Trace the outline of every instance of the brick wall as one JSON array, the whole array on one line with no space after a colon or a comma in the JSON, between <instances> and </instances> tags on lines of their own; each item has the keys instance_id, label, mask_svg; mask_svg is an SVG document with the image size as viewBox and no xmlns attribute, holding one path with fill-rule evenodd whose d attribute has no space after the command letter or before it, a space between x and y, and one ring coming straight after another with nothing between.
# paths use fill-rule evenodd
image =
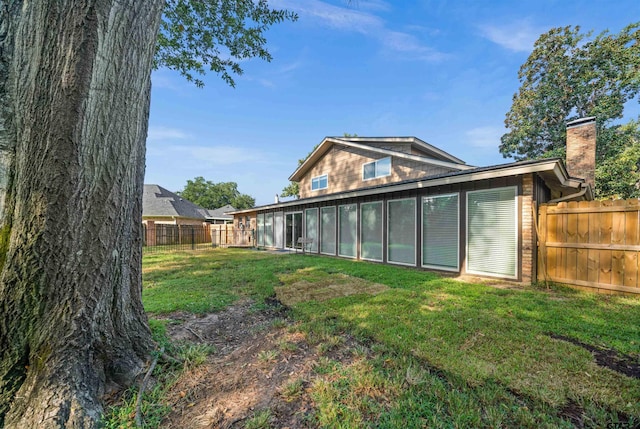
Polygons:
<instances>
[{"instance_id":1,"label":"brick wall","mask_svg":"<svg viewBox=\"0 0 640 429\"><path fill-rule=\"evenodd\" d=\"M593 187L595 186L596 128L596 123L595 118L584 118L567 124L567 134L566 141L567 145L566 154L566 166L571 177L582 178Z\"/></svg>"},{"instance_id":2,"label":"brick wall","mask_svg":"<svg viewBox=\"0 0 640 429\"><path fill-rule=\"evenodd\" d=\"M522 241L521 264L521 282L529 284L535 278L536 254L535 256L537 238L535 231L535 226L533 220L533 202L534 178L533 174L525 174L522 179L521 216L521 237Z\"/></svg>"}]
</instances>

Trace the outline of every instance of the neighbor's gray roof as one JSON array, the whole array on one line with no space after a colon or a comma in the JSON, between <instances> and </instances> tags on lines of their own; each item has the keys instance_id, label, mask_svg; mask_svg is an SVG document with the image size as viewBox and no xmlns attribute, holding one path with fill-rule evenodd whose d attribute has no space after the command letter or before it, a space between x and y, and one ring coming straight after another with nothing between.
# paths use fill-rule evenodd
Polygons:
<instances>
[{"instance_id":1,"label":"neighbor's gray roof","mask_svg":"<svg viewBox=\"0 0 640 429\"><path fill-rule=\"evenodd\" d=\"M149 217L153 216L174 217L181 217L195 219L205 219L206 210L170 191L158 185L152 184L145 184L143 195L143 216Z\"/></svg>"},{"instance_id":2,"label":"neighbor's gray roof","mask_svg":"<svg viewBox=\"0 0 640 429\"><path fill-rule=\"evenodd\" d=\"M226 219L230 220L233 219L233 215L228 215L225 213L230 212L237 210L232 205L228 204L220 208L211 210L207 210L208 214L208 218L215 219Z\"/></svg>"},{"instance_id":3,"label":"neighbor's gray roof","mask_svg":"<svg viewBox=\"0 0 640 429\"><path fill-rule=\"evenodd\" d=\"M166 217L180 217L194 219L224 219L228 220L233 219L233 216L224 214L227 212L236 210L233 206L229 205L213 210L207 210L156 184L145 184L143 195L143 216L148 217L153 217L157 216Z\"/></svg>"}]
</instances>

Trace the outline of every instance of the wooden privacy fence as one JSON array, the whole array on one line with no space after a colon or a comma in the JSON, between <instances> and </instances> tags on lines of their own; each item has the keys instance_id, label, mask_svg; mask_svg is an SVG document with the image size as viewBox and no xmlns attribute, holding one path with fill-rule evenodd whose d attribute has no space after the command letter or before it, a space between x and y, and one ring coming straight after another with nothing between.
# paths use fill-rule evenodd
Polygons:
<instances>
[{"instance_id":1,"label":"wooden privacy fence","mask_svg":"<svg viewBox=\"0 0 640 429\"><path fill-rule=\"evenodd\" d=\"M237 228L230 224L218 224L214 225L211 225L211 242L214 247L251 247L255 246L254 231L250 229Z\"/></svg>"},{"instance_id":2,"label":"wooden privacy fence","mask_svg":"<svg viewBox=\"0 0 640 429\"><path fill-rule=\"evenodd\" d=\"M628 200L573 202L541 205L539 209L538 232L538 281L546 280L608 292L613 291L640 294L639 256L640 248L640 201L636 199Z\"/></svg>"}]
</instances>

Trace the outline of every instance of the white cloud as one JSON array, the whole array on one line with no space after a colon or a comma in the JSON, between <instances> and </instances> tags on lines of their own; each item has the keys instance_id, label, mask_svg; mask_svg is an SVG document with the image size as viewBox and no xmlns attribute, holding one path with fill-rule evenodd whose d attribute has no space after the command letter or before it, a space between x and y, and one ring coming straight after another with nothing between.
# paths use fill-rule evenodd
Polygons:
<instances>
[{"instance_id":1,"label":"white cloud","mask_svg":"<svg viewBox=\"0 0 640 429\"><path fill-rule=\"evenodd\" d=\"M354 0L354 7L364 10L381 11L387 11L391 9L391 5L387 2L382 0L368 0L364 1Z\"/></svg>"},{"instance_id":2,"label":"white cloud","mask_svg":"<svg viewBox=\"0 0 640 429\"><path fill-rule=\"evenodd\" d=\"M194 162L205 163L209 165L224 165L241 164L263 160L265 156L254 149L244 149L239 147L225 146L211 146L213 147L192 145L190 146L173 146L167 149L175 153L180 153L181 156L191 158Z\"/></svg>"},{"instance_id":3,"label":"white cloud","mask_svg":"<svg viewBox=\"0 0 640 429\"><path fill-rule=\"evenodd\" d=\"M302 18L312 19L324 25L337 29L360 32L364 34L368 34L375 29L384 26L382 20L374 15L352 8L345 8L336 6L317 0L311 0L302 2L295 0L277 0L269 3L273 6L278 7L283 7L295 11Z\"/></svg>"},{"instance_id":4,"label":"white cloud","mask_svg":"<svg viewBox=\"0 0 640 429\"><path fill-rule=\"evenodd\" d=\"M357 2L351 7L341 7L332 5L319 0L309 0L302 2L295 0L272 0L269 5L279 8L284 8L295 11L301 18L301 20L307 19L324 26L342 31L355 32L377 40L385 50L397 54L402 54L404 59L435 61L440 60L447 55L423 44L418 37L410 33L395 31L387 28L385 21L371 12L374 11L386 11L390 9L389 3L377 0Z\"/></svg>"},{"instance_id":5,"label":"white cloud","mask_svg":"<svg viewBox=\"0 0 640 429\"><path fill-rule=\"evenodd\" d=\"M532 26L528 20L517 20L501 25L484 25L479 27L482 36L499 45L509 50L516 52L530 52L533 48L533 46L540 34L544 33L547 29Z\"/></svg>"},{"instance_id":6,"label":"white cloud","mask_svg":"<svg viewBox=\"0 0 640 429\"><path fill-rule=\"evenodd\" d=\"M471 145L475 147L487 149L497 149L500 143L500 137L504 134L505 130L502 128L488 126L478 127L469 130L465 133Z\"/></svg>"},{"instance_id":7,"label":"white cloud","mask_svg":"<svg viewBox=\"0 0 640 429\"><path fill-rule=\"evenodd\" d=\"M297 69L301 67L303 63L301 62L303 61L297 60L299 61L292 62L283 66L279 69L279 72L283 74L288 73Z\"/></svg>"},{"instance_id":8,"label":"white cloud","mask_svg":"<svg viewBox=\"0 0 640 429\"><path fill-rule=\"evenodd\" d=\"M390 31L386 33L385 37L382 41L384 45L392 51L397 53L408 54L415 59L420 59L430 61L436 61L441 60L447 57L447 55L427 46L423 45L416 37L410 34L400 32Z\"/></svg>"},{"instance_id":9,"label":"white cloud","mask_svg":"<svg viewBox=\"0 0 640 429\"><path fill-rule=\"evenodd\" d=\"M186 139L190 137L188 133L180 129L161 126L150 126L148 132L147 140L150 141L170 140L181 139Z\"/></svg>"}]
</instances>

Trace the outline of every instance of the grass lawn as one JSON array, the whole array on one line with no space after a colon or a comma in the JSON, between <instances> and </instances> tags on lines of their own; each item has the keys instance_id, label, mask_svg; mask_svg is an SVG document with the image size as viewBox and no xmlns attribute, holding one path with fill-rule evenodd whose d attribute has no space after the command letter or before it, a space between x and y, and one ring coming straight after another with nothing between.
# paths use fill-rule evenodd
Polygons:
<instances>
[{"instance_id":1,"label":"grass lawn","mask_svg":"<svg viewBox=\"0 0 640 429\"><path fill-rule=\"evenodd\" d=\"M356 339L363 349L353 351L358 358L348 366L328 358L314 370L318 376L310 383L309 392L313 400L315 422L323 427L633 427L640 426L640 379L627 376L597 364L585 345L608 350L637 365L640 359L640 299L587 294L566 289L502 289L448 279L414 269L308 255L280 254L237 249L217 249L204 252L186 253L146 254L143 263L143 302L150 315L184 311L200 314L220 310L243 297L253 298L258 307L276 291L298 290L301 284L322 288L344 282L348 275L365 290L370 283L377 294L356 294L320 301L299 302L291 305L298 328L317 344L338 344L345 336Z\"/></svg>"}]
</instances>

